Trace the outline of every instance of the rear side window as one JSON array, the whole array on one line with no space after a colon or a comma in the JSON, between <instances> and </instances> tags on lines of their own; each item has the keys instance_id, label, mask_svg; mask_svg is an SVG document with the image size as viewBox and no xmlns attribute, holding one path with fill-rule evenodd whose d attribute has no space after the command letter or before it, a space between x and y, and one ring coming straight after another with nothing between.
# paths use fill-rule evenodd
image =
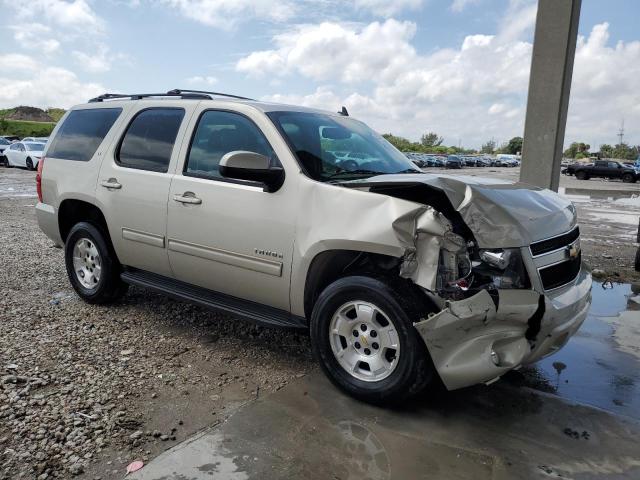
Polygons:
<instances>
[{"instance_id":1,"label":"rear side window","mask_svg":"<svg viewBox=\"0 0 640 480\"><path fill-rule=\"evenodd\" d=\"M142 111L136 115L130 124L123 138L116 156L118 164L125 167L160 172L167 172L176 137L185 113L182 108L155 108Z\"/></svg>"},{"instance_id":2,"label":"rear side window","mask_svg":"<svg viewBox=\"0 0 640 480\"><path fill-rule=\"evenodd\" d=\"M74 110L68 115L51 144L47 152L48 157L70 160L83 161L89 161L92 157L122 111L120 108L103 108L101 109L92 109Z\"/></svg>"}]
</instances>

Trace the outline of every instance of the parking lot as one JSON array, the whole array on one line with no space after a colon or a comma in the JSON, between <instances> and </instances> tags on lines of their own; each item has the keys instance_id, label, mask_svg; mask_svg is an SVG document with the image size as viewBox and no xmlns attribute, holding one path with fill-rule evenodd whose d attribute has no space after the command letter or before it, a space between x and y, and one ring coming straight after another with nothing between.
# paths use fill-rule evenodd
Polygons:
<instances>
[{"instance_id":1,"label":"parking lot","mask_svg":"<svg viewBox=\"0 0 640 480\"><path fill-rule=\"evenodd\" d=\"M323 479L458 478L640 478L640 284L633 265L640 208L640 185L562 177L561 192L575 202L579 214L585 259L597 272L593 308L583 327L561 352L492 384L449 393L440 391L416 400L402 409L390 410L364 405L343 395L326 381L311 358L309 338L302 333L264 328L135 288L115 307L90 306L78 300L67 281L62 250L53 247L36 225L33 207L36 201L34 171L0 168L0 369L0 478L123 478L128 463L139 458L147 464L135 478L301 478ZM449 173L518 179L518 168L469 168Z\"/></svg>"}]
</instances>

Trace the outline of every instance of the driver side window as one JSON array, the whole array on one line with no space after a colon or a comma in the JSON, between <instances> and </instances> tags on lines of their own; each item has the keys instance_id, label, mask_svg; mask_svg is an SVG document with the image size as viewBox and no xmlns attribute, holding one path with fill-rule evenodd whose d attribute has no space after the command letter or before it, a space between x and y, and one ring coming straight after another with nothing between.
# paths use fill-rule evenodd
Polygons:
<instances>
[{"instance_id":1,"label":"driver side window","mask_svg":"<svg viewBox=\"0 0 640 480\"><path fill-rule=\"evenodd\" d=\"M222 157L227 153L240 150L258 153L273 159L275 155L267 140L257 126L250 120L242 115L231 112L210 110L203 113L200 118L188 152L184 173L189 176L193 176L209 178L223 178L219 172L219 164Z\"/></svg>"}]
</instances>

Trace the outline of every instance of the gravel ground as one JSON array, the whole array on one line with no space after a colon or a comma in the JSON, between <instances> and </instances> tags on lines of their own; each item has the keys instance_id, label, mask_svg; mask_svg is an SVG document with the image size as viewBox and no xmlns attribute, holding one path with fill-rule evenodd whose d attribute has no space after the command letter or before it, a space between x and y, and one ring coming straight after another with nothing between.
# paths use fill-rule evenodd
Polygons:
<instances>
[{"instance_id":1,"label":"gravel ground","mask_svg":"<svg viewBox=\"0 0 640 480\"><path fill-rule=\"evenodd\" d=\"M31 198L0 201L0 406L0 479L29 478L123 478L127 463L137 459L146 460L198 430L224 419L232 409L262 394L274 391L313 368L308 337L302 333L279 329L267 329L142 290L132 288L122 303L107 307L84 305L71 289L66 276L62 250L55 248L37 227Z\"/></svg>"}]
</instances>

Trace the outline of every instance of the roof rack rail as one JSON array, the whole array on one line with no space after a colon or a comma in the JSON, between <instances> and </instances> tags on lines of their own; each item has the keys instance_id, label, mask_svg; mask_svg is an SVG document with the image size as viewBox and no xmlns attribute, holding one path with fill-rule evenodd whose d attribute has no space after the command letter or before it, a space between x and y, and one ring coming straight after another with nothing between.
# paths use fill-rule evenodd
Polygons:
<instances>
[{"instance_id":1,"label":"roof rack rail","mask_svg":"<svg viewBox=\"0 0 640 480\"><path fill-rule=\"evenodd\" d=\"M164 93L154 93L132 94L120 94L106 93L94 98L90 99L88 103L102 102L106 100L123 99L140 100L138 99L153 97L177 97L185 99L212 99L213 96L219 96L245 100L254 100L249 98L240 96L217 92L194 90L174 89Z\"/></svg>"},{"instance_id":2,"label":"roof rack rail","mask_svg":"<svg viewBox=\"0 0 640 480\"><path fill-rule=\"evenodd\" d=\"M202 94L226 97L238 99L242 100L246 100L255 101L255 100L250 98L236 95L229 94L218 92L207 91L184 89L173 89L167 93L176 94L185 94L183 93L191 94L189 93L198 94Z\"/></svg>"},{"instance_id":3,"label":"roof rack rail","mask_svg":"<svg viewBox=\"0 0 640 480\"><path fill-rule=\"evenodd\" d=\"M210 99L210 95L199 94L187 92L183 93L176 93L172 92L162 93L153 93L131 94L118 94L106 93L97 97L90 99L88 103L102 102L106 100L123 99L139 100L143 98L158 97L176 97L188 99Z\"/></svg>"}]
</instances>

